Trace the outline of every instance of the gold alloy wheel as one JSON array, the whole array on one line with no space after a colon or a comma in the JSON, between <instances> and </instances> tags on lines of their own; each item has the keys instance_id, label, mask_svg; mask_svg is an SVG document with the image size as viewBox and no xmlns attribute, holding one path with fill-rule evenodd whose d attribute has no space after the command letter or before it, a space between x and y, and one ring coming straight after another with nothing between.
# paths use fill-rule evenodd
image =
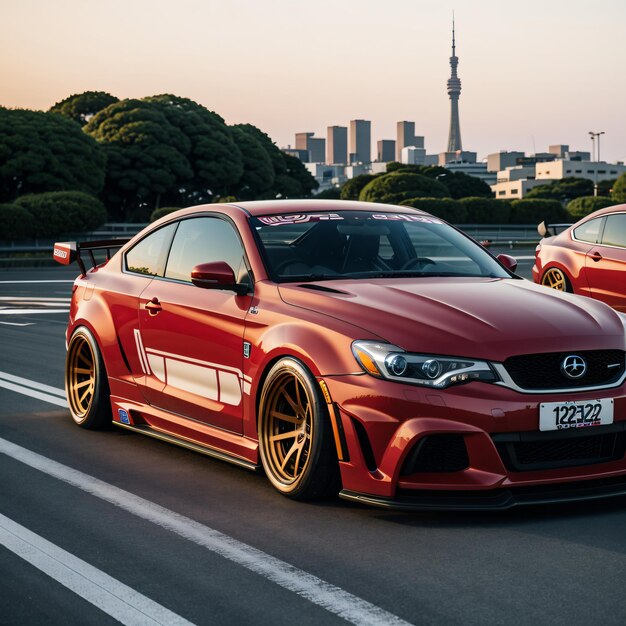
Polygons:
<instances>
[{"instance_id":1,"label":"gold alloy wheel","mask_svg":"<svg viewBox=\"0 0 626 626\"><path fill-rule=\"evenodd\" d=\"M90 409L94 398L95 380L95 359L92 347L84 336L78 335L72 341L69 349L66 378L67 388L67 395L71 410L76 419L80 420L86 416Z\"/></svg>"},{"instance_id":2,"label":"gold alloy wheel","mask_svg":"<svg viewBox=\"0 0 626 626\"><path fill-rule=\"evenodd\" d=\"M542 285L546 286L559 291L568 291L567 286L567 281L565 276L562 271L556 268L550 268L543 276L542 281Z\"/></svg>"},{"instance_id":3,"label":"gold alloy wheel","mask_svg":"<svg viewBox=\"0 0 626 626\"><path fill-rule=\"evenodd\" d=\"M297 482L304 472L310 457L313 428L313 403L308 391L302 380L292 371L288 370L278 375L272 382L264 403L261 437L266 459L266 470L273 475L269 478L287 488Z\"/></svg>"}]
</instances>

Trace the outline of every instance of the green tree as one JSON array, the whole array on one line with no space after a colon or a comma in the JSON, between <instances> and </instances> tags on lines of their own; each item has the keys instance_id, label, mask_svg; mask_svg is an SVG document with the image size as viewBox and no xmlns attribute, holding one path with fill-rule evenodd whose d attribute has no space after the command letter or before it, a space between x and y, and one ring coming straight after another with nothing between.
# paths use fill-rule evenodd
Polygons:
<instances>
[{"instance_id":1,"label":"green tree","mask_svg":"<svg viewBox=\"0 0 626 626\"><path fill-rule=\"evenodd\" d=\"M542 221L549 223L554 223L565 222L569 219L569 215L558 200L541 199L533 198L516 200L511 203L511 212L510 223L517 224L538 224Z\"/></svg>"},{"instance_id":2,"label":"green tree","mask_svg":"<svg viewBox=\"0 0 626 626\"><path fill-rule=\"evenodd\" d=\"M174 204L196 204L213 201L214 196L228 194L228 189L239 181L244 173L243 157L230 129L219 115L189 99L168 94L143 98L143 102L153 104L159 108L172 126L180 131L189 141L189 150L185 155L191 167L191 176L185 180L181 180L179 188L175 192L167 191L164 198L170 201L175 200Z\"/></svg>"},{"instance_id":3,"label":"green tree","mask_svg":"<svg viewBox=\"0 0 626 626\"><path fill-rule=\"evenodd\" d=\"M191 149L191 142L181 130L169 122L161 107L141 100L124 100L111 105L94 116L85 127L85 132L101 143L107 153L107 168L105 186L103 194L106 203L116 219L128 221L144 221L155 207L159 206L162 196L168 192L175 194L182 183L192 178L193 172L187 156Z\"/></svg>"},{"instance_id":4,"label":"green tree","mask_svg":"<svg viewBox=\"0 0 626 626\"><path fill-rule=\"evenodd\" d=\"M622 173L616 180L611 193L611 198L617 203L626 203L626 173Z\"/></svg>"},{"instance_id":5,"label":"green tree","mask_svg":"<svg viewBox=\"0 0 626 626\"><path fill-rule=\"evenodd\" d=\"M275 173L271 158L264 146L254 134L250 133L235 125L230 128L232 136L242 155L243 163L243 173L240 179L230 187L230 192L243 200L251 200L264 197L273 187L275 180Z\"/></svg>"},{"instance_id":6,"label":"green tree","mask_svg":"<svg viewBox=\"0 0 626 626\"><path fill-rule=\"evenodd\" d=\"M302 163L296 158L286 154L278 148L268 135L253 125L249 124L239 124L238 128L256 138L266 151L272 163L275 178L273 185L258 199L279 198L297 198L310 197L313 190L318 188L318 183Z\"/></svg>"},{"instance_id":7,"label":"green tree","mask_svg":"<svg viewBox=\"0 0 626 626\"><path fill-rule=\"evenodd\" d=\"M308 198L312 196L312 192L318 188L319 184L303 163L298 158L285 153L281 152L286 168L286 174L282 177L277 177L276 184L280 194L285 198Z\"/></svg>"},{"instance_id":8,"label":"green tree","mask_svg":"<svg viewBox=\"0 0 626 626\"><path fill-rule=\"evenodd\" d=\"M344 200L358 200L361 191L366 185L378 176L375 174L361 174L350 179L341 187L340 198Z\"/></svg>"},{"instance_id":9,"label":"green tree","mask_svg":"<svg viewBox=\"0 0 626 626\"><path fill-rule=\"evenodd\" d=\"M105 155L95 141L83 133L78 124L58 114L18 109L13 111L0 106L0 202L12 201L22 194L59 190L79 190L96 194L102 189L105 171Z\"/></svg>"},{"instance_id":10,"label":"green tree","mask_svg":"<svg viewBox=\"0 0 626 626\"><path fill-rule=\"evenodd\" d=\"M218 115L188 99L166 94L137 100L124 100L113 104L98 113L85 127L85 131L104 145L108 159L104 198L117 219L145 221L153 210L162 204L181 205L211 202L215 197L227 193L229 186L235 184L243 175L243 162L242 157L229 129Z\"/></svg>"},{"instance_id":11,"label":"green tree","mask_svg":"<svg viewBox=\"0 0 626 626\"><path fill-rule=\"evenodd\" d=\"M535 187L528 192L525 197L529 199L542 199L557 200L561 202L566 203L573 199L584 196L589 196L593 194L593 182L587 179L574 177L568 177Z\"/></svg>"},{"instance_id":12,"label":"green tree","mask_svg":"<svg viewBox=\"0 0 626 626\"><path fill-rule=\"evenodd\" d=\"M9 242L18 241L32 236L34 223L32 215L24 208L15 204L0 204L0 241Z\"/></svg>"},{"instance_id":13,"label":"green tree","mask_svg":"<svg viewBox=\"0 0 626 626\"><path fill-rule=\"evenodd\" d=\"M479 197L465 197L458 200L466 209L466 223L471 224L506 224L510 222L511 209L511 205L510 201L491 198Z\"/></svg>"},{"instance_id":14,"label":"green tree","mask_svg":"<svg viewBox=\"0 0 626 626\"><path fill-rule=\"evenodd\" d=\"M462 172L453 172L449 171L436 178L448 188L452 198L457 199L473 197L493 198L493 193L490 186L484 181L477 177L466 174Z\"/></svg>"},{"instance_id":15,"label":"green tree","mask_svg":"<svg viewBox=\"0 0 626 626\"><path fill-rule=\"evenodd\" d=\"M32 234L36 237L55 237L62 234L83 232L91 230L103 224L107 218L107 213L101 201L92 195L77 191L62 191L25 195L20 197L16 200L15 205L24 209L32 216Z\"/></svg>"},{"instance_id":16,"label":"green tree","mask_svg":"<svg viewBox=\"0 0 626 626\"><path fill-rule=\"evenodd\" d=\"M404 206L410 206L416 209L422 210L451 223L457 224L466 223L467 209L460 201L449 198L428 198L418 197L401 201L400 204Z\"/></svg>"},{"instance_id":17,"label":"green tree","mask_svg":"<svg viewBox=\"0 0 626 626\"><path fill-rule=\"evenodd\" d=\"M56 112L77 122L83 126L97 113L111 104L119 101L119 99L106 92L98 91L87 91L82 93L72 95L57 103L50 108L49 112Z\"/></svg>"},{"instance_id":18,"label":"green tree","mask_svg":"<svg viewBox=\"0 0 626 626\"><path fill-rule=\"evenodd\" d=\"M607 180L598 181L598 195L610 197L612 189L615 184L617 179L613 179Z\"/></svg>"},{"instance_id":19,"label":"green tree","mask_svg":"<svg viewBox=\"0 0 626 626\"><path fill-rule=\"evenodd\" d=\"M615 203L612 199L604 196L589 196L576 198L567 204L567 211L574 221L576 221L597 210L614 205Z\"/></svg>"},{"instance_id":20,"label":"green tree","mask_svg":"<svg viewBox=\"0 0 626 626\"><path fill-rule=\"evenodd\" d=\"M404 200L419 197L443 197L448 196L448 189L437 181L419 174L402 171L398 171L377 177L365 186L360 193L359 200L364 201L397 204Z\"/></svg>"},{"instance_id":21,"label":"green tree","mask_svg":"<svg viewBox=\"0 0 626 626\"><path fill-rule=\"evenodd\" d=\"M392 162L387 165L387 172L407 172L419 174L436 180L447 187L449 196L455 199L467 197L484 197L489 198L493 197L493 193L489 185L479 178L460 172L455 172L447 168L439 166L429 166Z\"/></svg>"}]
</instances>

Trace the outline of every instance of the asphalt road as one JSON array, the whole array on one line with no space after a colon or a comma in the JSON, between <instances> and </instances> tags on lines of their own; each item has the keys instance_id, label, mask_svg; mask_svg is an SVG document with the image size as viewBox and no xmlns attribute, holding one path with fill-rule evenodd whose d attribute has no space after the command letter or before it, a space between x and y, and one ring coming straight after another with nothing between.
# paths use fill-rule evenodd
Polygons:
<instances>
[{"instance_id":1,"label":"asphalt road","mask_svg":"<svg viewBox=\"0 0 626 626\"><path fill-rule=\"evenodd\" d=\"M275 493L263 476L126 431L91 432L75 427L63 405L64 329L73 272L62 269L0 271L0 624L108 624L117 621L130 624L272 624L391 623L436 624L623 624L626 620L626 499L487 514L450 513L412 514L378 511L337 500L315 504L294 503Z\"/></svg>"}]
</instances>

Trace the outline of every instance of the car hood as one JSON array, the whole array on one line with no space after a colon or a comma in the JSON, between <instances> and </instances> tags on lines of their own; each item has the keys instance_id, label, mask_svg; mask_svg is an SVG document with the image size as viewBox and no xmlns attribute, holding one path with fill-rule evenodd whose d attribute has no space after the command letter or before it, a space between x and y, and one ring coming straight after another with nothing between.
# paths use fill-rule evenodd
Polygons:
<instances>
[{"instance_id":1,"label":"car hood","mask_svg":"<svg viewBox=\"0 0 626 626\"><path fill-rule=\"evenodd\" d=\"M364 330L362 335L354 339L382 338L408 351L470 357L501 361L513 355L545 352L576 351L600 349L625 349L624 325L618 314L607 306L591 299L558 292L523 280L478 278L422 278L416 279L337 280L314 283L279 285L279 292L286 303L311 310L349 323Z\"/></svg>"}]
</instances>

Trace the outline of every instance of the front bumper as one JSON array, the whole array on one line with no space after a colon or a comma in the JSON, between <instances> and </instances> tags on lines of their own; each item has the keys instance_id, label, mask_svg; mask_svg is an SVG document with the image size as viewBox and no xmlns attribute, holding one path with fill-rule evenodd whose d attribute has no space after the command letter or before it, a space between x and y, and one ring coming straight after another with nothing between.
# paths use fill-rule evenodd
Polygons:
<instances>
[{"instance_id":1,"label":"front bumper","mask_svg":"<svg viewBox=\"0 0 626 626\"><path fill-rule=\"evenodd\" d=\"M626 440L626 385L599 391L550 394L525 394L498 385L476 382L439 391L378 380L366 375L325 377L343 429L347 451L340 465L344 490L341 494L344 498L377 506L401 509L505 509L524 504L602 498L626 494L626 460L623 447ZM539 432L539 403L544 402L560 402L568 400L592 400L600 398L614 398L614 424L570 431ZM612 453L595 459L568 459L563 463L544 464L533 462L523 466L506 454L519 444L539 447L552 439L575 440L579 435L599 438L601 448L607 441L613 446ZM462 438L467 454L467 466L458 471L413 471L409 455L424 438L441 435Z\"/></svg>"},{"instance_id":2,"label":"front bumper","mask_svg":"<svg viewBox=\"0 0 626 626\"><path fill-rule=\"evenodd\" d=\"M618 477L552 485L538 485L530 487L512 488L508 489L504 488L485 491L434 491L428 490L412 493L402 493L393 498L378 497L344 490L339 493L341 498L358 503L388 509L410 511L508 510L515 507L559 503L596 500L622 496L626 496L626 475Z\"/></svg>"}]
</instances>

